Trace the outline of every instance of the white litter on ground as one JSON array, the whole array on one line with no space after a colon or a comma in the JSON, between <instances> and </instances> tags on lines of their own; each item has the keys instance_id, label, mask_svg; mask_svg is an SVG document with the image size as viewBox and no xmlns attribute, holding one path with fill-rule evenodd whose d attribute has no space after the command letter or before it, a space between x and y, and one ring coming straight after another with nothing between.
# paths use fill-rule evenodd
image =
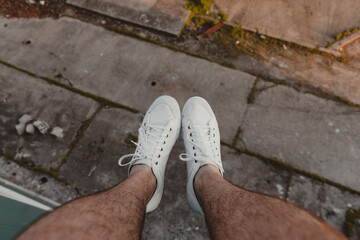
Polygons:
<instances>
[{"instance_id":1,"label":"white litter on ground","mask_svg":"<svg viewBox=\"0 0 360 240\"><path fill-rule=\"evenodd\" d=\"M34 119L32 117L31 115L24 114L26 115L24 115L19 119L19 123L23 123L25 125Z\"/></svg>"},{"instance_id":2,"label":"white litter on ground","mask_svg":"<svg viewBox=\"0 0 360 240\"><path fill-rule=\"evenodd\" d=\"M15 126L15 127L17 131L18 135L23 135L23 134L25 130L25 125L22 123L19 124Z\"/></svg>"},{"instance_id":3,"label":"white litter on ground","mask_svg":"<svg viewBox=\"0 0 360 240\"><path fill-rule=\"evenodd\" d=\"M31 124L27 124L26 126L26 130L25 128L26 133L33 134L35 133L35 129L33 124L29 123Z\"/></svg>"},{"instance_id":4,"label":"white litter on ground","mask_svg":"<svg viewBox=\"0 0 360 240\"><path fill-rule=\"evenodd\" d=\"M57 137L58 138L63 138L64 136L64 130L62 128L58 127L54 127L51 132L50 134L51 134Z\"/></svg>"},{"instance_id":5,"label":"white litter on ground","mask_svg":"<svg viewBox=\"0 0 360 240\"><path fill-rule=\"evenodd\" d=\"M44 134L48 131L50 127L49 126L45 121L38 120L34 122L33 125L43 134Z\"/></svg>"}]
</instances>

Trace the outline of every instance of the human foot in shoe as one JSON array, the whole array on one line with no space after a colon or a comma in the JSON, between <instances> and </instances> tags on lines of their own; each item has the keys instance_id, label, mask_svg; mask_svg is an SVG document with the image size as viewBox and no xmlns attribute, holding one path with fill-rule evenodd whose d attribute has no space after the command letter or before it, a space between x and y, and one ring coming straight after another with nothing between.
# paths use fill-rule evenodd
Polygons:
<instances>
[{"instance_id":1,"label":"human foot in shoe","mask_svg":"<svg viewBox=\"0 0 360 240\"><path fill-rule=\"evenodd\" d=\"M164 177L166 165L172 148L178 137L180 131L181 119L180 110L177 101L173 98L169 96L161 96L155 100L148 110L145 116L141 126L139 129L138 141L137 143L133 142L137 147L136 148L135 153L122 156L119 160L119 166L125 166L129 165L128 172L130 173L132 166L142 164L149 166L157 180L157 187L152 197L147 205L146 212L150 212L156 209L160 202L162 197L164 186ZM123 164L123 160L129 157L132 157L131 161Z\"/></svg>"},{"instance_id":2,"label":"human foot in shoe","mask_svg":"<svg viewBox=\"0 0 360 240\"><path fill-rule=\"evenodd\" d=\"M188 175L187 184L187 197L190 208L194 211L202 215L204 215L203 211L197 199L194 189L194 178L200 167L209 164L217 167L222 175L224 171L222 164L220 150L220 135L217 120L210 106L207 101L200 97L192 97L184 105L182 113L182 136L185 147L185 152L179 156L181 160L187 162L187 171Z\"/></svg>"}]
</instances>

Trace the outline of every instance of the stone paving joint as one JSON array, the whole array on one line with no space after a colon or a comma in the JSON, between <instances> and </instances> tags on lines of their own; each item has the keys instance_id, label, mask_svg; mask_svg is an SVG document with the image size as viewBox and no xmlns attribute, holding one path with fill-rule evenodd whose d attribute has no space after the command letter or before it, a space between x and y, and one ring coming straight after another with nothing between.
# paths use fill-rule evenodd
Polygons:
<instances>
[{"instance_id":1,"label":"stone paving joint","mask_svg":"<svg viewBox=\"0 0 360 240\"><path fill-rule=\"evenodd\" d=\"M360 196L360 192L358 191L338 183L327 179L318 175L311 173L305 171L294 167L291 165L283 162L275 158L264 156L258 153L256 153L247 149L241 149L237 147L233 147L232 144L227 143L221 140L221 144L239 152L240 153L255 157L263 161L268 164L270 164L274 167L281 169L284 169L290 172L297 173L318 181L334 186L338 188Z\"/></svg>"},{"instance_id":2,"label":"stone paving joint","mask_svg":"<svg viewBox=\"0 0 360 240\"><path fill-rule=\"evenodd\" d=\"M92 116L88 119L84 121L84 122L77 132L74 140L70 145L68 150L64 157L61 160L60 164L55 168L55 172L57 173L60 169L66 162L68 157L71 153L75 147L76 147L90 125L93 121L97 115L104 107L103 103L102 105L101 103L99 106Z\"/></svg>"},{"instance_id":3,"label":"stone paving joint","mask_svg":"<svg viewBox=\"0 0 360 240\"><path fill-rule=\"evenodd\" d=\"M343 230L344 234L348 237L352 237L352 236L354 233L355 228L357 220L358 221L360 221L360 209L356 209L350 208L346 211L345 222L344 220Z\"/></svg>"},{"instance_id":4,"label":"stone paving joint","mask_svg":"<svg viewBox=\"0 0 360 240\"><path fill-rule=\"evenodd\" d=\"M105 106L121 108L129 111L135 113L139 113L139 110L113 101L96 95L76 88L70 86L59 82L55 80L48 77L38 75L27 70L18 67L14 65L0 59L0 64L2 64L13 69L17 70L30 76L36 78L44 80L49 83L68 90L72 92L76 93L84 97L86 97L94 100Z\"/></svg>"}]
</instances>

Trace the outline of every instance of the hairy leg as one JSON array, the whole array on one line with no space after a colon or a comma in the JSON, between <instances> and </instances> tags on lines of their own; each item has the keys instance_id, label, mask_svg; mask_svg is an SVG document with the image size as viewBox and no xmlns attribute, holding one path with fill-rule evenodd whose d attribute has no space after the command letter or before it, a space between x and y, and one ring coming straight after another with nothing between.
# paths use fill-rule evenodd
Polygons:
<instances>
[{"instance_id":1,"label":"hairy leg","mask_svg":"<svg viewBox=\"0 0 360 240\"><path fill-rule=\"evenodd\" d=\"M30 227L18 237L19 240L26 239L35 239L39 240L46 239L88 239L139 239L140 237L145 217L146 206L156 188L156 179L152 172L151 168L144 165L137 165L132 168L130 176L118 185L104 192L78 199L59 208L42 218Z\"/></svg>"},{"instance_id":2,"label":"hairy leg","mask_svg":"<svg viewBox=\"0 0 360 240\"><path fill-rule=\"evenodd\" d=\"M206 165L199 169L194 181L195 192L204 211L206 220L212 239L310 239L314 240L319 239L346 239L343 235L335 231L328 225L310 213L296 206L279 199L247 191L240 188L230 183L222 178L217 168L211 165Z\"/></svg>"}]
</instances>

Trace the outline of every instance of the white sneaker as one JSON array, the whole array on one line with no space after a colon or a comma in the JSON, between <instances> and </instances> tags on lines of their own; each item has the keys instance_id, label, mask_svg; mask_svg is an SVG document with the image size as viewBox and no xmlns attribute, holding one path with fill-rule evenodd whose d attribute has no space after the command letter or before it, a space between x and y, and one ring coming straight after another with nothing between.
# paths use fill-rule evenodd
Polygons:
<instances>
[{"instance_id":1,"label":"white sneaker","mask_svg":"<svg viewBox=\"0 0 360 240\"><path fill-rule=\"evenodd\" d=\"M129 165L128 172L129 174L133 165L144 164L151 168L157 180L157 187L151 199L147 205L146 212L150 212L156 209L160 202L162 197L164 186L164 179L165 169L169 155L179 135L181 118L179 106L176 100L169 96L161 96L155 100L148 110L145 116L139 131L138 141L137 143L133 142L137 147L135 153L122 156L118 162L120 166L124 166ZM128 157L132 157L130 162L123 164L123 160Z\"/></svg>"},{"instance_id":2,"label":"white sneaker","mask_svg":"<svg viewBox=\"0 0 360 240\"><path fill-rule=\"evenodd\" d=\"M200 97L192 97L184 105L182 113L182 136L184 143L186 153L180 154L179 159L187 162L187 171L188 175L187 184L187 198L190 208L195 212L204 215L204 213L198 201L194 191L194 178L200 167L209 164L216 166L220 171L222 175L224 171L222 165L220 149L220 135L217 120L210 106L207 101Z\"/></svg>"}]
</instances>

